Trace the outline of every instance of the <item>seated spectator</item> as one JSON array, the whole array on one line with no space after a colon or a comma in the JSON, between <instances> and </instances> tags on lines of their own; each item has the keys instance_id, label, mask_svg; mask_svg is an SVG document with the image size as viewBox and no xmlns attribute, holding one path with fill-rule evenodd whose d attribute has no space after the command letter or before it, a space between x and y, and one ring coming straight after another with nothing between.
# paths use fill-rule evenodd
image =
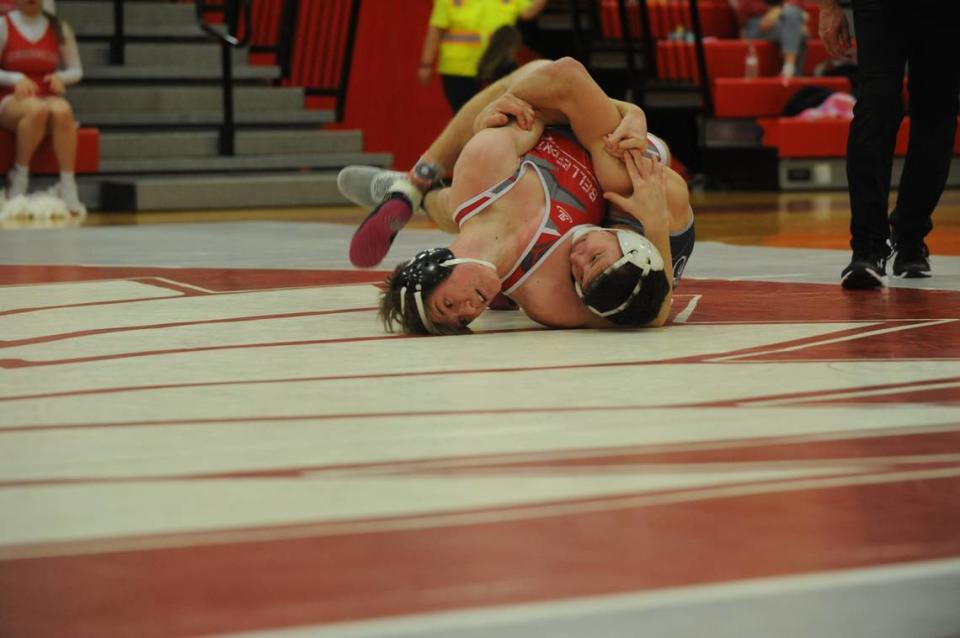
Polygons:
<instances>
[{"instance_id":1,"label":"seated spectator","mask_svg":"<svg viewBox=\"0 0 960 638\"><path fill-rule=\"evenodd\" d=\"M72 213L83 214L85 210L79 199L74 173L77 144L77 124L71 106L64 98L67 86L79 82L82 76L82 68L75 38L69 26L50 13L44 11L40 0L16 0L16 9L0 17L0 126L16 134L15 164L8 176L8 200L27 193L29 182L29 165L35 151L45 136L50 134L61 173L56 192Z\"/></svg>"},{"instance_id":2,"label":"seated spectator","mask_svg":"<svg viewBox=\"0 0 960 638\"><path fill-rule=\"evenodd\" d=\"M781 74L785 79L789 79L802 72L802 68L807 36L807 14L799 5L797 0L732 0L736 10L742 37L746 39L760 39L779 43L783 59Z\"/></svg>"}]
</instances>

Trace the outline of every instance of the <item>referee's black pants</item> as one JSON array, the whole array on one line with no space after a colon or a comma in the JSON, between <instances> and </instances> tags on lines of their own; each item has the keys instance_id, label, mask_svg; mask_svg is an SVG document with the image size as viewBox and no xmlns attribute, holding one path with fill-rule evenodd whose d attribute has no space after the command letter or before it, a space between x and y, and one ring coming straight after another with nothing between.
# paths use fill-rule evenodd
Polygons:
<instances>
[{"instance_id":1,"label":"referee's black pants","mask_svg":"<svg viewBox=\"0 0 960 638\"><path fill-rule=\"evenodd\" d=\"M847 150L847 172L852 213L851 226L851 246L854 252L875 256L887 255L886 242L892 231L894 240L903 244L918 243L932 230L931 217L945 186L953 155L960 88L960 0L853 0L854 18L860 76L860 93L854 110ZM894 147L904 113L902 100L904 71L908 62L908 86L911 123L909 144L896 205L888 220L887 216Z\"/></svg>"}]
</instances>

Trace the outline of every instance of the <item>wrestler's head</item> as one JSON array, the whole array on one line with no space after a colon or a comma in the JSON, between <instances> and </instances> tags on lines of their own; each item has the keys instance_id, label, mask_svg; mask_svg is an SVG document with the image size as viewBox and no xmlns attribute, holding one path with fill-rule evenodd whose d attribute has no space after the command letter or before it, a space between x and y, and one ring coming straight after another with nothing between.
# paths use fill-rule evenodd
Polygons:
<instances>
[{"instance_id":1,"label":"wrestler's head","mask_svg":"<svg viewBox=\"0 0 960 638\"><path fill-rule=\"evenodd\" d=\"M500 290L500 283L494 264L482 260L456 257L449 248L435 248L419 252L413 259L398 266L387 281L387 290L381 295L379 315L387 331L393 332L398 326L401 332L408 334L464 334L470 332L467 325L487 308L489 303Z\"/></svg>"},{"instance_id":2,"label":"wrestler's head","mask_svg":"<svg viewBox=\"0 0 960 638\"><path fill-rule=\"evenodd\" d=\"M575 231L570 257L572 273L577 293L591 312L616 324L624 326L642 326L655 319L670 288L661 254L647 238L635 231L588 226Z\"/></svg>"}]
</instances>

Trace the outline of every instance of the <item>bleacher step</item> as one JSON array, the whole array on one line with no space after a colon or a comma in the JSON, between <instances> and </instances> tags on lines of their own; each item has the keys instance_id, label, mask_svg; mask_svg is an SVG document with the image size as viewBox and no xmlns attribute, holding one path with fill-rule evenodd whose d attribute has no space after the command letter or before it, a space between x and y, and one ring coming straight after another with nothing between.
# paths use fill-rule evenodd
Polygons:
<instances>
[{"instance_id":1,"label":"bleacher step","mask_svg":"<svg viewBox=\"0 0 960 638\"><path fill-rule=\"evenodd\" d=\"M391 158L389 154L368 154L360 153L337 153L231 156L195 157L155 157L138 159L100 160L100 174L135 172L143 174L160 173L212 173L226 171L262 171L318 169L338 168L352 164L365 164L384 165L389 164Z\"/></svg>"},{"instance_id":2,"label":"bleacher step","mask_svg":"<svg viewBox=\"0 0 960 638\"><path fill-rule=\"evenodd\" d=\"M233 208L338 205L348 203L338 191L336 183L336 171L302 174L274 174L166 177L117 179L104 181L101 190L101 209L105 211L190 210Z\"/></svg>"},{"instance_id":3,"label":"bleacher step","mask_svg":"<svg viewBox=\"0 0 960 638\"><path fill-rule=\"evenodd\" d=\"M140 65L134 66L125 65L121 66L96 66L84 69L84 83L113 82L141 83L154 82L221 82L222 72L219 67L211 66L152 66ZM280 78L280 68L273 66L244 66L234 66L232 73L235 81L243 82L256 81L268 81Z\"/></svg>"},{"instance_id":4,"label":"bleacher step","mask_svg":"<svg viewBox=\"0 0 960 638\"><path fill-rule=\"evenodd\" d=\"M124 49L124 67L146 66L183 67L209 67L219 70L221 62L220 46L212 41L207 42L170 42L154 43L128 42ZM110 61L110 45L106 42L79 42L78 46L81 58L85 67L90 66L96 67L108 65ZM249 56L247 48L233 50L233 60L235 65L240 66L246 65Z\"/></svg>"},{"instance_id":5,"label":"bleacher step","mask_svg":"<svg viewBox=\"0 0 960 638\"><path fill-rule=\"evenodd\" d=\"M124 127L220 126L223 118L220 110L189 112L141 112L137 113L87 112L77 110L77 117L84 125L106 129ZM326 124L334 121L335 117L333 112L324 110L280 111L252 111L238 110L235 115L235 123L240 126L270 126L285 127Z\"/></svg>"},{"instance_id":6,"label":"bleacher step","mask_svg":"<svg viewBox=\"0 0 960 638\"><path fill-rule=\"evenodd\" d=\"M203 33L197 24L193 3L149 2L139 2L124 4L124 34L136 36L151 35L199 35ZM93 36L109 36L113 34L114 14L113 2L101 2L85 0L72 0L68 2L60 2L57 7L58 15L73 28L78 37Z\"/></svg>"},{"instance_id":7,"label":"bleacher step","mask_svg":"<svg viewBox=\"0 0 960 638\"><path fill-rule=\"evenodd\" d=\"M220 111L223 93L219 87L211 86L139 86L135 87L85 86L81 84L70 91L70 100L76 112L90 114L100 112L122 113L141 112L151 112L176 114L193 111ZM238 111L264 111L301 110L304 104L304 93L300 87L250 87L240 86L234 90L234 103Z\"/></svg>"},{"instance_id":8,"label":"bleacher step","mask_svg":"<svg viewBox=\"0 0 960 638\"><path fill-rule=\"evenodd\" d=\"M160 158L213 157L218 155L218 132L213 130L185 131L107 131L100 133L100 152L102 161L116 161L129 159ZM235 149L238 156L261 154L358 153L362 151L363 138L360 130L330 131L318 130L238 130L235 139Z\"/></svg>"}]
</instances>

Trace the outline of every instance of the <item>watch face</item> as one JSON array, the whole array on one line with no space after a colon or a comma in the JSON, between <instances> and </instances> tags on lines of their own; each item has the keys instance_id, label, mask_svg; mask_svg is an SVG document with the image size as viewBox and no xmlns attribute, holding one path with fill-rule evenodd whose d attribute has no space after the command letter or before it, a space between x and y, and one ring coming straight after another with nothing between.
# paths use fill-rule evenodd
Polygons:
<instances>
[{"instance_id":1,"label":"watch face","mask_svg":"<svg viewBox=\"0 0 960 638\"><path fill-rule=\"evenodd\" d=\"M433 167L425 163L420 163L415 168L415 174L420 178L426 180L433 181L438 178L437 170Z\"/></svg>"}]
</instances>

